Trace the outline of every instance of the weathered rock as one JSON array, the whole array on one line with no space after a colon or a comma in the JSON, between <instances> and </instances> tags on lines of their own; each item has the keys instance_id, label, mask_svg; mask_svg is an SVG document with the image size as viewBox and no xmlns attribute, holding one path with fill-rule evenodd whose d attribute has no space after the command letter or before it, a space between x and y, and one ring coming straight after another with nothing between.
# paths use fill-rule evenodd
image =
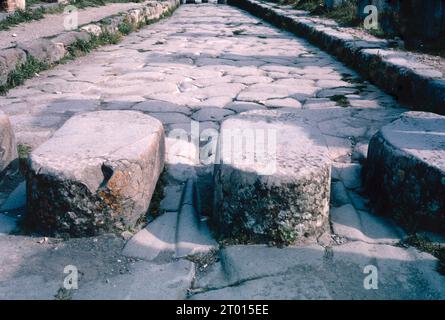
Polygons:
<instances>
[{"instance_id":1,"label":"weathered rock","mask_svg":"<svg viewBox=\"0 0 445 320\"><path fill-rule=\"evenodd\" d=\"M360 241L354 241L328 249L315 245L280 248L261 246L229 246L220 251L220 263L215 264L207 273L197 275L193 286L203 292L190 297L198 300L211 299L373 299L440 299L445 296L444 277L437 273L437 259L428 254L419 252L412 248L406 249L390 245L370 244ZM378 290L367 290L364 286L370 265L378 269Z\"/></svg>"},{"instance_id":2,"label":"weathered rock","mask_svg":"<svg viewBox=\"0 0 445 320\"><path fill-rule=\"evenodd\" d=\"M218 161L215 172L215 204L214 213L221 233L226 236L261 242L270 241L289 243L303 242L318 236L328 229L331 164L327 148L323 138L316 128L304 121L296 114L277 111L251 111L224 121L222 125Z\"/></svg>"},{"instance_id":3,"label":"weathered rock","mask_svg":"<svg viewBox=\"0 0 445 320\"><path fill-rule=\"evenodd\" d=\"M191 204L184 204L181 209L178 219L178 226L176 250L176 257L178 258L196 255L199 254L207 254L218 249L217 242L213 239L205 221L200 221L195 209Z\"/></svg>"},{"instance_id":4,"label":"weathered rock","mask_svg":"<svg viewBox=\"0 0 445 320\"><path fill-rule=\"evenodd\" d=\"M164 131L161 123L156 119L135 111L98 111L74 116L46 142L31 153L29 165L30 169L27 179L28 221L40 231L52 233L65 233L75 236L95 235L105 231L117 231L134 226L138 219L146 213L157 181L164 164Z\"/></svg>"},{"instance_id":5,"label":"weathered rock","mask_svg":"<svg viewBox=\"0 0 445 320\"><path fill-rule=\"evenodd\" d=\"M15 136L10 122L8 116L4 112L0 111L0 172L10 165L12 161L18 157Z\"/></svg>"},{"instance_id":6,"label":"weathered rock","mask_svg":"<svg viewBox=\"0 0 445 320\"><path fill-rule=\"evenodd\" d=\"M91 35L85 31L69 31L71 32L66 32L62 33L51 39L53 43L60 43L66 48L74 44L75 44L76 41L81 40L87 42L91 40Z\"/></svg>"},{"instance_id":7,"label":"weathered rock","mask_svg":"<svg viewBox=\"0 0 445 320\"><path fill-rule=\"evenodd\" d=\"M369 145L367 165L365 172L365 186L374 205L383 213L389 214L405 221L414 222L417 226L444 232L445 226L445 117L430 113L416 112L406 112L399 119L384 127L372 138Z\"/></svg>"},{"instance_id":8,"label":"weathered rock","mask_svg":"<svg viewBox=\"0 0 445 320\"><path fill-rule=\"evenodd\" d=\"M21 182L11 193L2 205L1 204L0 210L3 211L15 211L26 207L26 184L25 182Z\"/></svg>"}]
</instances>

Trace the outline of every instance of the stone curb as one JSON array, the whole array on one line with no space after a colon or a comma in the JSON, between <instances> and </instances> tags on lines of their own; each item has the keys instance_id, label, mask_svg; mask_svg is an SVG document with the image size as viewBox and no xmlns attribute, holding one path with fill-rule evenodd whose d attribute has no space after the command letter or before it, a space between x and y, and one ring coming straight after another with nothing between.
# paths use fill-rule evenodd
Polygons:
<instances>
[{"instance_id":1,"label":"stone curb","mask_svg":"<svg viewBox=\"0 0 445 320\"><path fill-rule=\"evenodd\" d=\"M286 7L279 7L275 4L256 0L228 0L228 4L244 9L250 13L306 39L312 43L336 57L359 72L364 77L371 81L388 93L397 97L399 101L415 110L435 112L441 114L445 114L445 78L442 73L429 66L417 62L407 53L391 49L388 41L369 36L369 39L358 39L349 33L342 31L348 28L339 28L336 23L331 20L309 16L307 12Z\"/></svg>"},{"instance_id":2,"label":"stone curb","mask_svg":"<svg viewBox=\"0 0 445 320\"><path fill-rule=\"evenodd\" d=\"M80 27L77 31L67 31L48 38L40 38L35 40L19 43L14 47L4 49L0 50L0 86L6 85L9 74L28 61L32 58L38 62L48 64L54 64L69 55L69 48L79 40L90 41L93 35L98 37L102 34L117 34L122 23L126 23L134 29L137 29L159 19L172 12L180 5L180 0L162 0L160 1L148 1L144 8L131 9L124 13L119 14L107 17L97 22L88 24Z\"/></svg>"}]
</instances>

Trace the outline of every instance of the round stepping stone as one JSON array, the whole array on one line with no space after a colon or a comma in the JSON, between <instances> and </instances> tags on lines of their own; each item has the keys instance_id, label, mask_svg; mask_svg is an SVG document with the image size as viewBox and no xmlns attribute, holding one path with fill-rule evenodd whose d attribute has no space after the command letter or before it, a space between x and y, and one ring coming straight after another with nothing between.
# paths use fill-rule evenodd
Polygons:
<instances>
[{"instance_id":1,"label":"round stepping stone","mask_svg":"<svg viewBox=\"0 0 445 320\"><path fill-rule=\"evenodd\" d=\"M130 111L98 111L75 116L70 119L48 140L31 153L27 181L28 212L27 222L41 232L63 234L74 236L91 236L105 232L120 231L134 226L139 218L146 213L157 181L164 165L164 131L161 122L140 112Z\"/></svg>"},{"instance_id":2,"label":"round stepping stone","mask_svg":"<svg viewBox=\"0 0 445 320\"><path fill-rule=\"evenodd\" d=\"M381 213L389 214L403 221L413 223L417 226L444 232L445 226L445 117L436 114L423 112L405 112L400 118L381 129L370 141L368 152L368 158L365 173L365 186L373 203Z\"/></svg>"},{"instance_id":3,"label":"round stepping stone","mask_svg":"<svg viewBox=\"0 0 445 320\"><path fill-rule=\"evenodd\" d=\"M324 139L319 131L295 114L278 111L255 110L232 117L224 121L222 125L215 175L215 200L214 216L222 235L243 241L284 243L289 244L301 243L313 240L329 229L328 215L329 207L331 163Z\"/></svg>"},{"instance_id":4,"label":"round stepping stone","mask_svg":"<svg viewBox=\"0 0 445 320\"><path fill-rule=\"evenodd\" d=\"M4 170L12 161L18 158L15 136L8 116L2 111L0 111L0 172Z\"/></svg>"}]
</instances>

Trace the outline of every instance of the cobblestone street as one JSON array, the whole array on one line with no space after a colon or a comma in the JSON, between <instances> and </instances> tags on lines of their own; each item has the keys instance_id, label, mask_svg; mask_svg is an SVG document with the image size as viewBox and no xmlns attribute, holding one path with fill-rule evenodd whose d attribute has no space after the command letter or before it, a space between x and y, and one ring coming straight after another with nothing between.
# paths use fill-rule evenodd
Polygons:
<instances>
[{"instance_id":1,"label":"cobblestone street","mask_svg":"<svg viewBox=\"0 0 445 320\"><path fill-rule=\"evenodd\" d=\"M160 206L165 213L143 229L156 234L159 242L141 253L148 235L137 234L129 243L141 241L132 247L119 238L109 242L102 236L92 239L73 239L63 242L36 243L36 238L23 235L0 235L0 248L5 258L0 263L0 294L2 298L35 297L52 299L62 285L64 265L75 264L83 273L78 289L72 295L73 299L103 298L206 299L445 299L445 278L436 271L437 258L400 244L406 233L392 221L370 211L362 184L361 173L371 137L383 126L394 120L407 110L392 97L386 94L330 55L290 33L278 29L240 9L226 5L198 4L180 6L170 17L130 34L119 44L105 46L85 56L43 72L0 97L0 110L9 115L18 143L35 149L45 141L72 116L82 112L104 110L136 110L158 119L164 124L166 140L165 194ZM199 123L199 131L211 128L219 130L222 121L233 115L249 110L269 110L292 112L316 125L326 142L330 158L333 162L330 204L330 226L332 234L326 233L312 244L280 248L264 245L219 245L206 227L201 244L209 251L201 260L179 252L183 243L177 233L191 234L197 228L177 219L178 211L183 215L179 201L189 181L196 179L203 217L211 214L213 185L213 166L196 161L196 146L193 141L185 142L178 148L177 141L169 134L175 129L184 129L191 135L195 121ZM363 285L367 265L375 265L379 270L379 290L366 290ZM88 248L98 249L98 257ZM100 265L92 260L109 261Z\"/></svg>"}]
</instances>

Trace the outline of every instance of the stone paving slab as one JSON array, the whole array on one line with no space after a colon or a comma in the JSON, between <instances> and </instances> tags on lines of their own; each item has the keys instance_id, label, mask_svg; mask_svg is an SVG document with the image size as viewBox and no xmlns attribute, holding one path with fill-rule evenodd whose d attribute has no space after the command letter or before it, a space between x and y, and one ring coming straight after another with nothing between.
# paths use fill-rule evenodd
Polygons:
<instances>
[{"instance_id":1,"label":"stone paving slab","mask_svg":"<svg viewBox=\"0 0 445 320\"><path fill-rule=\"evenodd\" d=\"M184 299L195 275L195 267L192 262L185 260L180 260L165 264L157 264L129 259L121 255L121 250L124 243L123 239L108 235L95 238L72 239L64 242L60 239L17 236L8 236L0 237L0 250L2 254L0 265L0 299L43 299L47 300L62 299ZM63 270L69 265L76 267L79 272L78 288L61 294L60 290L63 286L64 280L67 275Z\"/></svg>"},{"instance_id":2,"label":"stone paving slab","mask_svg":"<svg viewBox=\"0 0 445 320\"><path fill-rule=\"evenodd\" d=\"M47 14L44 19L24 23L4 31L0 31L0 49L11 47L18 43L56 35L65 31L64 26L64 20L66 19L66 15L62 13L58 14ZM105 6L82 9L78 10L78 22L80 26L94 21L98 21L106 17L135 8L140 8L144 6L144 3L110 3Z\"/></svg>"},{"instance_id":3,"label":"stone paving slab","mask_svg":"<svg viewBox=\"0 0 445 320\"><path fill-rule=\"evenodd\" d=\"M106 35L119 37L123 35L121 28L124 23L131 28L137 29L170 13L179 5L179 0L170 0L166 1L148 1L141 4L133 4L134 8L126 4L130 10L125 12L121 12L117 10L111 10L114 14L110 14L109 10L105 9L108 16L104 17L96 11L89 9L85 9L86 12L94 12L92 16L103 17L97 21L89 15L88 25L79 25L74 28L69 30L65 30L65 20L68 18L62 14L52 16L58 18L61 24L55 27L51 24L49 28L40 27L40 30L59 30L59 32L50 36L42 36L42 32L38 32L36 37L28 36L34 32L25 32L26 36L22 36L20 40L11 47L0 48L0 85L8 90L10 85L8 79L12 72L17 69L26 62L39 63L46 68L53 66L56 63L61 61L66 57L70 57L73 46L78 41L90 43L94 36ZM35 21L30 24L38 24L42 21ZM25 29L30 26L27 24L23 24ZM119 7L120 3L115 5Z\"/></svg>"},{"instance_id":4,"label":"stone paving slab","mask_svg":"<svg viewBox=\"0 0 445 320\"><path fill-rule=\"evenodd\" d=\"M172 129L184 129L189 140L177 150L167 148L166 175L169 185L182 185L190 178L196 178L202 199L211 199L213 166L200 164L193 156L196 146L196 136L192 137L191 115L204 108L228 109L236 113L250 109L284 108L313 123L321 130L329 149L329 155L338 168L353 167L352 174L333 171L332 178L334 184L340 183L343 188L336 188L340 201L331 204L333 209L350 203L360 216L364 210L368 215L367 198L361 195L356 179L362 162L352 156L355 150L364 149L377 131L406 111L397 101L361 78L354 71L303 39L272 27L264 22L230 6L195 5L181 7L169 18L130 35L117 45L103 47L84 57L41 73L39 78L29 80L0 98L0 109L10 116L18 142L31 145L34 149L49 138L69 117L85 111L114 109L129 110L135 108L147 114L173 112L184 115L165 127L167 140ZM348 241L355 245L334 247L336 262L319 270L332 255L329 247L343 242L341 236L327 234L313 252L301 254L310 264L304 269L278 275L273 272L299 263L298 253L289 255L296 258L281 267L271 262L271 270L255 256L255 247L245 246L250 270L244 270L241 264L246 263L242 255L233 258L229 264L233 280L225 273L222 262L213 265L206 263L195 267L213 273L214 278L201 278L201 274L195 275L201 285L192 289L202 292L193 297L218 296L218 290L204 291L208 288L223 290L229 281L249 277L249 272L260 276L247 281L258 281L248 289L243 289L240 282L238 296L249 298L249 292L257 292L257 297L312 298L298 288L292 278L300 279L315 297L349 298L431 298L444 297L439 288L445 287L436 270L437 260L405 248ZM45 280L48 285L41 287L41 296L50 297L50 293L60 286L60 279L50 282L72 259L66 257L85 257L84 262L96 263L86 274L85 283L96 281L91 271L119 272L121 263L127 257L119 255L125 244L123 240L111 248L100 249L91 238L80 239L76 242L61 242L71 249L50 251L63 262L51 269L50 279L44 272L43 261L48 265L48 256L37 249L50 244L38 243L42 238L0 236L1 252L9 256L12 249L21 244L21 255L13 262L9 259L0 262L1 294L15 297L26 296L18 279L25 276L39 287ZM375 264L376 256L378 265L388 262L390 273L382 275L388 285L381 290L369 291L363 289L363 263ZM254 101L241 101L236 98L245 90L252 92L268 83L280 88L280 96L248 97ZM318 91L336 89L346 94L340 99L350 103L339 105L335 98L317 98ZM220 121L199 121L199 133L204 128L219 130ZM272 288L274 294L268 295L260 286L270 287L274 282L281 291ZM97 284L117 283L107 274ZM209 214L211 205L203 202L201 214ZM297 80L312 90L295 90ZM313 280L314 286L300 278L302 274ZM357 89L352 93L343 90L343 86ZM409 291L402 281L408 281L411 287ZM374 222L381 227L381 220L376 218ZM92 246L82 247L83 240ZM29 295L38 296L34 289ZM274 253L272 257L282 257Z\"/></svg>"},{"instance_id":5,"label":"stone paving slab","mask_svg":"<svg viewBox=\"0 0 445 320\"><path fill-rule=\"evenodd\" d=\"M443 299L445 294L445 278L436 272L437 260L428 254L423 254L413 249L408 250L386 245L374 245L356 241L324 250L320 247L269 248L264 246L237 246L229 247L221 251L222 268L218 269L222 274L209 273L195 283L196 287L205 282L207 288L195 288L192 292L198 292L191 299L349 299ZM378 271L377 290L368 290L364 287L365 277L369 274L364 268L371 265ZM254 267L261 263L262 269ZM212 277L210 282L206 277Z\"/></svg>"},{"instance_id":6,"label":"stone paving slab","mask_svg":"<svg viewBox=\"0 0 445 320\"><path fill-rule=\"evenodd\" d=\"M395 216L398 220L405 221L411 220L421 227L438 232L445 233L443 225L445 217L445 117L433 113L419 112L408 112L403 114L395 121L385 126L371 139L365 176L365 185L370 197L377 208L391 216Z\"/></svg>"},{"instance_id":7,"label":"stone paving slab","mask_svg":"<svg viewBox=\"0 0 445 320\"><path fill-rule=\"evenodd\" d=\"M77 300L176 300L185 299L189 288L194 276L195 268L192 262L185 260L180 260L166 264L153 264L140 261L133 264L130 269L128 274L122 275L108 281L95 281L84 284L80 290L74 292L72 299Z\"/></svg>"}]
</instances>

